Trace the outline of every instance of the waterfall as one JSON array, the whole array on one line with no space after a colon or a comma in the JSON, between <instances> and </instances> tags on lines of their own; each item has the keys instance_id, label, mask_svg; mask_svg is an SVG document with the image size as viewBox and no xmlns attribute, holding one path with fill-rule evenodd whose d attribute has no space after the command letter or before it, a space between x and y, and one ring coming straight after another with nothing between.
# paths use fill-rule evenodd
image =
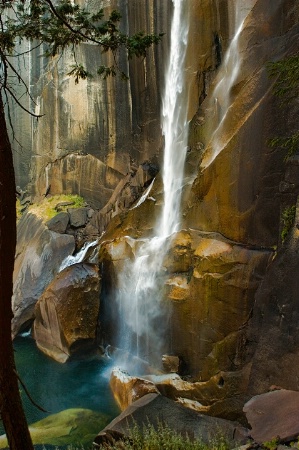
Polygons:
<instances>
[{"instance_id":1,"label":"waterfall","mask_svg":"<svg viewBox=\"0 0 299 450\"><path fill-rule=\"evenodd\" d=\"M66 268L72 265L83 262L86 259L89 249L97 247L98 243L98 238L97 240L90 242L86 242L81 249L81 250L74 255L70 255L65 258L62 262L59 268L58 272L60 272ZM93 254L88 256L90 257L88 259L90 263L92 261L94 256Z\"/></svg>"},{"instance_id":2,"label":"waterfall","mask_svg":"<svg viewBox=\"0 0 299 450\"><path fill-rule=\"evenodd\" d=\"M184 170L184 165L187 147L188 129L187 117L188 97L185 80L184 64L187 44L188 33L187 6L188 1L180 0L173 0L174 6L174 13L171 31L171 40L170 57L165 76L165 90L162 102L162 131L165 138L163 172L164 198L164 206L162 214L161 221L158 225L157 231L158 235L164 238L177 230L178 222L180 215L180 209L181 193Z\"/></svg>"},{"instance_id":3,"label":"waterfall","mask_svg":"<svg viewBox=\"0 0 299 450\"><path fill-rule=\"evenodd\" d=\"M246 18L256 0L238 0L235 2L234 13L233 37L229 45L219 72L215 86L210 96L210 103L209 107L214 111L214 130L208 144L207 149L202 165L204 167L208 167L224 147L226 143L225 136L225 124L228 112L233 100L231 93L233 86L237 83L241 64L240 49L240 38Z\"/></svg>"},{"instance_id":4,"label":"waterfall","mask_svg":"<svg viewBox=\"0 0 299 450\"><path fill-rule=\"evenodd\" d=\"M188 126L187 117L188 97L185 80L185 61L188 33L188 0L173 0L173 16L172 20L169 61L165 74L165 87L162 102L162 130L165 142L163 167L164 203L161 215L156 224L155 235L150 239L142 241L137 247L134 261L126 261L125 265L118 275L118 284L117 301L119 309L119 321L117 325L118 339L118 346L127 352L142 359L158 364L161 359L161 352L164 346L163 337L163 332L167 324L167 313L162 304L163 274L163 259L169 247L170 236L179 229L181 192L183 183L184 165L187 147Z\"/></svg>"}]
</instances>

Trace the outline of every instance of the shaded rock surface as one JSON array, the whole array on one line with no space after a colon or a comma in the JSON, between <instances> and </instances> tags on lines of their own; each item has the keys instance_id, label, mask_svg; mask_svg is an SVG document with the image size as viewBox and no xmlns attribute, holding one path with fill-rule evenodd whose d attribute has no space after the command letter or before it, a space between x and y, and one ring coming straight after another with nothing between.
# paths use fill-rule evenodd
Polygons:
<instances>
[{"instance_id":1,"label":"shaded rock surface","mask_svg":"<svg viewBox=\"0 0 299 450\"><path fill-rule=\"evenodd\" d=\"M299 432L299 425L298 421L299 413L299 392L282 389L262 394L254 397L247 402L244 407L244 411L251 427L250 434L255 441L261 444L272 440L276 438L281 442L288 442L298 438Z\"/></svg>"},{"instance_id":2,"label":"shaded rock surface","mask_svg":"<svg viewBox=\"0 0 299 450\"><path fill-rule=\"evenodd\" d=\"M271 385L277 385L290 390L299 390L297 367L299 363L299 316L298 303L299 281L299 261L298 257L299 239L299 231L297 226L299 222L299 205L297 202L297 210L294 224L288 235L286 240L271 263L257 293L251 322L247 335L248 342L247 353L247 359L252 362L252 366L248 389L251 396L269 390Z\"/></svg>"},{"instance_id":3,"label":"shaded rock surface","mask_svg":"<svg viewBox=\"0 0 299 450\"><path fill-rule=\"evenodd\" d=\"M160 395L154 394L148 394L135 402L119 416L115 419L96 437L94 442L98 444L109 442L113 439L117 440L125 436L129 437L130 428L136 425L141 428L149 423L157 428L159 423L164 424L174 431L183 435L188 435L191 439L196 438L200 438L204 443L208 443L212 439L222 436L232 443L242 442L246 441L248 435L246 430L239 425L222 419L212 418L187 409Z\"/></svg>"},{"instance_id":4,"label":"shaded rock surface","mask_svg":"<svg viewBox=\"0 0 299 450\"><path fill-rule=\"evenodd\" d=\"M162 362L164 371L167 372L174 373L178 373L179 369L180 363L179 357L170 355L163 355L162 358Z\"/></svg>"},{"instance_id":5,"label":"shaded rock surface","mask_svg":"<svg viewBox=\"0 0 299 450\"><path fill-rule=\"evenodd\" d=\"M76 208L72 209L68 209L68 213L70 218L70 225L74 227L80 227L85 226L86 222L87 224L88 214L89 208Z\"/></svg>"},{"instance_id":6,"label":"shaded rock surface","mask_svg":"<svg viewBox=\"0 0 299 450\"><path fill-rule=\"evenodd\" d=\"M97 322L98 318L99 306L100 280L97 266L83 263L79 263L69 267L60 273L56 277L44 292L35 307L35 317L33 334L39 349L53 358L60 362L65 362L72 354L84 351L95 344Z\"/></svg>"},{"instance_id":7,"label":"shaded rock surface","mask_svg":"<svg viewBox=\"0 0 299 450\"><path fill-rule=\"evenodd\" d=\"M45 225L42 220L33 214L27 213L22 216L18 224L18 232L14 274L14 292L12 302L14 317L12 323L12 334L14 336L34 319L34 306L46 287L52 280L57 273L59 266L66 257L72 254L75 248L75 241L73 236L59 234L49 230Z\"/></svg>"},{"instance_id":8,"label":"shaded rock surface","mask_svg":"<svg viewBox=\"0 0 299 450\"><path fill-rule=\"evenodd\" d=\"M46 222L46 226L47 226L49 230L54 231L54 232L63 234L65 233L70 220L69 214L65 212L61 212L54 216L53 218Z\"/></svg>"}]
</instances>

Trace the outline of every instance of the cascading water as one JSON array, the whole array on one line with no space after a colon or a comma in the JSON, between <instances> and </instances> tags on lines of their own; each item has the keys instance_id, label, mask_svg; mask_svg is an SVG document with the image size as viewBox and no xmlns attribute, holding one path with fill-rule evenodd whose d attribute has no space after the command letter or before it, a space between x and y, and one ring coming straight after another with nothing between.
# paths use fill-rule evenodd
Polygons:
<instances>
[{"instance_id":1,"label":"cascading water","mask_svg":"<svg viewBox=\"0 0 299 450\"><path fill-rule=\"evenodd\" d=\"M214 130L210 139L202 164L203 167L207 167L216 157L220 153L226 142L225 135L225 123L228 112L232 102L231 91L237 80L240 70L241 61L240 54L240 38L246 18L256 0L236 0L233 13L234 17L233 32L233 37L227 50L217 78L218 80L211 95L210 106L214 113L213 128Z\"/></svg>"},{"instance_id":2,"label":"cascading water","mask_svg":"<svg viewBox=\"0 0 299 450\"><path fill-rule=\"evenodd\" d=\"M138 243L134 262L128 261L122 271L118 275L118 291L117 298L119 309L118 340L118 346L134 356L155 363L161 358L161 352L163 348L163 334L162 329L166 326L167 315L161 301L161 297L163 282L163 259L167 251L171 235L178 229L180 218L180 204L184 170L184 164L187 147L188 125L187 119L188 97L185 80L185 72L184 68L188 34L188 0L173 0L173 15L171 33L170 54L168 66L165 75L165 90L162 102L162 131L165 139L163 173L164 195L164 204L161 216L156 225L155 236L149 240Z\"/></svg>"},{"instance_id":3,"label":"cascading water","mask_svg":"<svg viewBox=\"0 0 299 450\"><path fill-rule=\"evenodd\" d=\"M85 260L90 249L98 248L97 247L98 243L98 239L96 240L91 242L87 242L85 243L80 251L74 255L70 255L65 258L62 262L59 268L58 272L60 272L66 268L70 266L84 261ZM94 255L92 254L93 255L89 255L88 262L93 262Z\"/></svg>"}]
</instances>

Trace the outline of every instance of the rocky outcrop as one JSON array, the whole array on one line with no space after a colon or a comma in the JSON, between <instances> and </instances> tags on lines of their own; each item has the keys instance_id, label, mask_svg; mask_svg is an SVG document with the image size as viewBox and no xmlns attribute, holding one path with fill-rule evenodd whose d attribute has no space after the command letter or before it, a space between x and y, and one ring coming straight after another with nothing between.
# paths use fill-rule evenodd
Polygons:
<instances>
[{"instance_id":1,"label":"rocky outcrop","mask_svg":"<svg viewBox=\"0 0 299 450\"><path fill-rule=\"evenodd\" d=\"M134 203L138 204L141 203L143 195L145 200L149 194L156 174L158 173L158 167L157 163L148 161L138 167L138 170L134 169L119 182L112 195L106 205L96 214L91 223L98 229L99 233L106 231L107 227L113 218L117 216L131 208L134 208Z\"/></svg>"},{"instance_id":2,"label":"rocky outcrop","mask_svg":"<svg viewBox=\"0 0 299 450\"><path fill-rule=\"evenodd\" d=\"M119 416L115 419L95 438L94 443L100 445L106 443L111 443L115 440L119 440L130 436L130 429L136 425L141 431L143 427L151 424L156 430L162 424L166 426L171 430L183 436L189 436L192 440L198 438L204 443L208 444L212 437L216 436L215 429L229 444L232 449L239 443L246 442L248 435L246 429L235 423L202 415L181 406L163 396L155 394L149 394L136 401Z\"/></svg>"},{"instance_id":3,"label":"rocky outcrop","mask_svg":"<svg viewBox=\"0 0 299 450\"><path fill-rule=\"evenodd\" d=\"M12 323L12 332L14 337L20 331L30 325L34 318L34 306L46 287L52 280L57 273L60 265L65 258L73 253L75 246L75 240L73 236L59 234L49 230L41 219L34 214L30 213L26 213L22 217L18 224L18 240L16 254L14 276L14 292L12 302L14 316Z\"/></svg>"},{"instance_id":4,"label":"rocky outcrop","mask_svg":"<svg viewBox=\"0 0 299 450\"><path fill-rule=\"evenodd\" d=\"M140 398L148 394L153 393L159 394L158 390L152 382L140 377L132 377L128 374L123 371L119 369L113 369L110 378L110 385L115 399L118 405L123 412L127 407Z\"/></svg>"},{"instance_id":5,"label":"rocky outcrop","mask_svg":"<svg viewBox=\"0 0 299 450\"><path fill-rule=\"evenodd\" d=\"M168 329L166 333L170 354L178 355L183 362L184 371L203 381L207 380L221 370L226 371L233 370L239 363L243 349L244 328L248 322L254 303L254 296L273 252L262 249L246 247L225 239L217 233L203 233L192 230L183 230L173 236L163 263L164 276L164 293L170 317ZM126 237L102 243L100 255L108 279L104 276L103 283L113 289L117 288L117 273L121 271L126 261L134 258L142 241ZM111 296L106 308L106 313L112 319L117 308ZM113 336L109 335L105 338L113 342Z\"/></svg>"},{"instance_id":6,"label":"rocky outcrop","mask_svg":"<svg viewBox=\"0 0 299 450\"><path fill-rule=\"evenodd\" d=\"M276 444L283 442L289 442L298 438L299 430L298 418L299 410L299 391L279 390L281 389L253 397L244 405L244 411L251 427L250 434L253 439L260 444L271 441L276 440Z\"/></svg>"},{"instance_id":7,"label":"rocky outcrop","mask_svg":"<svg viewBox=\"0 0 299 450\"><path fill-rule=\"evenodd\" d=\"M81 263L67 268L64 271L60 272L44 292L37 303L35 309L35 317L33 335L39 348L45 353L60 362L65 362L73 354L85 351L95 345L96 332L99 307L100 281L97 266Z\"/></svg>"},{"instance_id":8,"label":"rocky outcrop","mask_svg":"<svg viewBox=\"0 0 299 450\"><path fill-rule=\"evenodd\" d=\"M64 212L60 212L55 216L47 221L46 224L49 230L54 231L58 233L64 234L70 221L70 218L68 213Z\"/></svg>"}]
</instances>

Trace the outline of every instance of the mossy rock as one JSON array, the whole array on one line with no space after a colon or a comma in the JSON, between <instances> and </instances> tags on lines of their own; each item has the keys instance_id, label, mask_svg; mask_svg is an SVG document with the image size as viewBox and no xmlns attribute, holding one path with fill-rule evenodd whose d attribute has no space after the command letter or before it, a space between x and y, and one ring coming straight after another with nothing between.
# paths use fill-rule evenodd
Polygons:
<instances>
[{"instance_id":1,"label":"mossy rock","mask_svg":"<svg viewBox=\"0 0 299 450\"><path fill-rule=\"evenodd\" d=\"M32 438L33 444L48 444L62 446L70 444L82 446L91 444L96 435L106 426L109 420L106 415L87 409L71 408L49 416L29 426L30 433ZM0 448L7 448L7 440L5 435L0 436Z\"/></svg>"},{"instance_id":2,"label":"mossy rock","mask_svg":"<svg viewBox=\"0 0 299 450\"><path fill-rule=\"evenodd\" d=\"M72 195L60 194L62 195L57 195L49 197L45 197L41 202L33 204L29 206L28 211L29 211L39 217L45 221L49 220L60 212L65 210L68 208L80 208L85 204L85 200L81 197L77 195ZM58 212L57 207L56 209L57 205L65 203L67 205L64 209L62 206Z\"/></svg>"}]
</instances>

